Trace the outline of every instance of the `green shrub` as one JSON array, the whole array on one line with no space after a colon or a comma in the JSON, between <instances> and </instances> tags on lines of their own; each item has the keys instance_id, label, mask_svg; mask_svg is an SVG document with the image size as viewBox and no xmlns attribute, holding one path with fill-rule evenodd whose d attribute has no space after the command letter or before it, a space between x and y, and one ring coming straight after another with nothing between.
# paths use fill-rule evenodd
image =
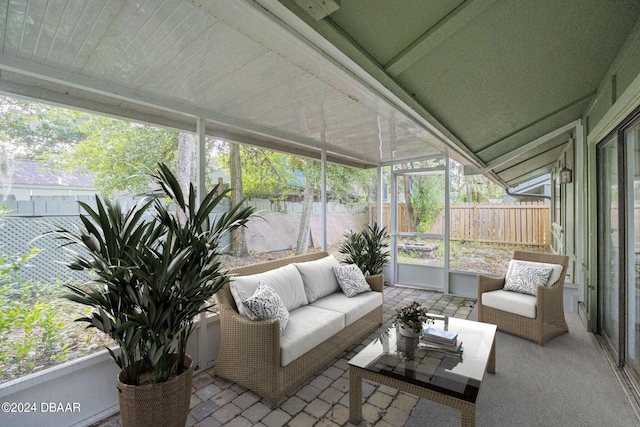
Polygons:
<instances>
[{"instance_id":1,"label":"green shrub","mask_svg":"<svg viewBox=\"0 0 640 427\"><path fill-rule=\"evenodd\" d=\"M30 258L38 254L39 250L35 248L26 254L9 256L0 253L0 381L20 375L31 373L35 367L48 360L60 361L66 359L67 352L66 345L57 346L61 339L64 322L59 321L51 303L55 293L50 286L42 286L37 283L31 283L20 275L20 271Z\"/></svg>"}]
</instances>

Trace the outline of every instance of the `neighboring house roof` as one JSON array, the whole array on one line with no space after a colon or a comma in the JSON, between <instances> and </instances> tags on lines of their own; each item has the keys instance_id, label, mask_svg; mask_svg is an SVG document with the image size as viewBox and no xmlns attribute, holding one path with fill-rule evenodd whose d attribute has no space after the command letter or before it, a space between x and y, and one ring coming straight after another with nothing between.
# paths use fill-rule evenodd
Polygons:
<instances>
[{"instance_id":1,"label":"neighboring house roof","mask_svg":"<svg viewBox=\"0 0 640 427\"><path fill-rule=\"evenodd\" d=\"M77 170L70 173L62 169L54 169L51 165L41 162L30 160L14 160L9 163L12 170L12 185L49 186L78 187L82 187L93 188L93 184L94 174L88 173L83 173Z\"/></svg>"}]
</instances>

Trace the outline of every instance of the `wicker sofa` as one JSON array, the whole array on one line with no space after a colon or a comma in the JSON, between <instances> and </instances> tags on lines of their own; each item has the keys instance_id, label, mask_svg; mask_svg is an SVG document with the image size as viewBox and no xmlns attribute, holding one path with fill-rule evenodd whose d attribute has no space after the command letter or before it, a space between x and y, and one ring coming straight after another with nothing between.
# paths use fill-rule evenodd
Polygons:
<instances>
[{"instance_id":1,"label":"wicker sofa","mask_svg":"<svg viewBox=\"0 0 640 427\"><path fill-rule=\"evenodd\" d=\"M477 276L478 308L478 321L497 325L498 329L533 341L542 346L550 339L569 330L564 314L563 297L564 285L568 264L568 256L543 253L536 253L521 251L515 251L512 260L561 265L561 271L557 279L549 286L538 286L536 296L521 295L508 291L501 291L505 284L505 277L496 278L481 275ZM488 296L498 296L503 292L515 296L533 309L533 316L515 313L519 301L492 299L490 306Z\"/></svg>"},{"instance_id":2,"label":"wicker sofa","mask_svg":"<svg viewBox=\"0 0 640 427\"><path fill-rule=\"evenodd\" d=\"M351 320L342 321L346 326L314 347L292 360L284 360L278 320L254 321L240 314L229 282L216 295L219 308L221 333L220 352L214 368L215 374L248 388L268 401L272 409L276 408L283 397L290 391L298 386L350 346L358 342L382 323L383 298L370 293L369 300L373 297L380 301L378 305L355 320L352 313ZM236 276L248 276L269 272L286 267L294 263L305 263L323 259L329 255L325 252L321 252L240 267L227 271ZM313 302L314 310L324 302L324 309L340 308L332 302L343 297L339 291ZM383 293L383 282L382 275L366 277L373 292ZM291 319L282 334L282 342L287 341L295 311L291 311ZM333 318L340 314L333 313Z\"/></svg>"}]
</instances>

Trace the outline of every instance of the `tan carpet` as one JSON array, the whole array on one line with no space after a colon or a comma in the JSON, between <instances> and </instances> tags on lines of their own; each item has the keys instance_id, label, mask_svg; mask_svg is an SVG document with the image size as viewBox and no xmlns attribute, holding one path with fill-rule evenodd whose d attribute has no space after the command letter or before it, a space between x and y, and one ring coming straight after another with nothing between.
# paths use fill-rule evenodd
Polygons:
<instances>
[{"instance_id":1,"label":"tan carpet","mask_svg":"<svg viewBox=\"0 0 640 427\"><path fill-rule=\"evenodd\" d=\"M519 427L534 426L602 426L631 427L640 425L640 421L621 385L617 379L594 335L586 331L577 314L567 314L570 331L551 340L543 347L524 339L498 331L496 341L496 375L486 373L477 406L476 417L477 427L515 426ZM421 399L405 425L414 427L433 426L446 427L460 425L460 412L441 405ZM476 319L475 309L468 318Z\"/></svg>"}]
</instances>

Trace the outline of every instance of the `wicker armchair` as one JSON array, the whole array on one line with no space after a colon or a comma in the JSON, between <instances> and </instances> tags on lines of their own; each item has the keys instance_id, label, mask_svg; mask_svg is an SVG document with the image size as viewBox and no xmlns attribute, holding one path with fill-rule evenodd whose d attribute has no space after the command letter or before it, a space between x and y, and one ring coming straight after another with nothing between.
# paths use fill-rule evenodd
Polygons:
<instances>
[{"instance_id":1,"label":"wicker armchair","mask_svg":"<svg viewBox=\"0 0 640 427\"><path fill-rule=\"evenodd\" d=\"M551 338L569 330L565 319L563 301L564 284L568 263L568 256L560 255L514 251L513 260L519 260L563 265L559 279L549 287L539 286L537 290L536 301L536 315L534 319L494 308L488 307L482 304L483 293L503 289L505 277L495 278L479 275L477 280L478 288L478 321L488 323L495 324L500 330L532 340L542 346Z\"/></svg>"}]
</instances>

